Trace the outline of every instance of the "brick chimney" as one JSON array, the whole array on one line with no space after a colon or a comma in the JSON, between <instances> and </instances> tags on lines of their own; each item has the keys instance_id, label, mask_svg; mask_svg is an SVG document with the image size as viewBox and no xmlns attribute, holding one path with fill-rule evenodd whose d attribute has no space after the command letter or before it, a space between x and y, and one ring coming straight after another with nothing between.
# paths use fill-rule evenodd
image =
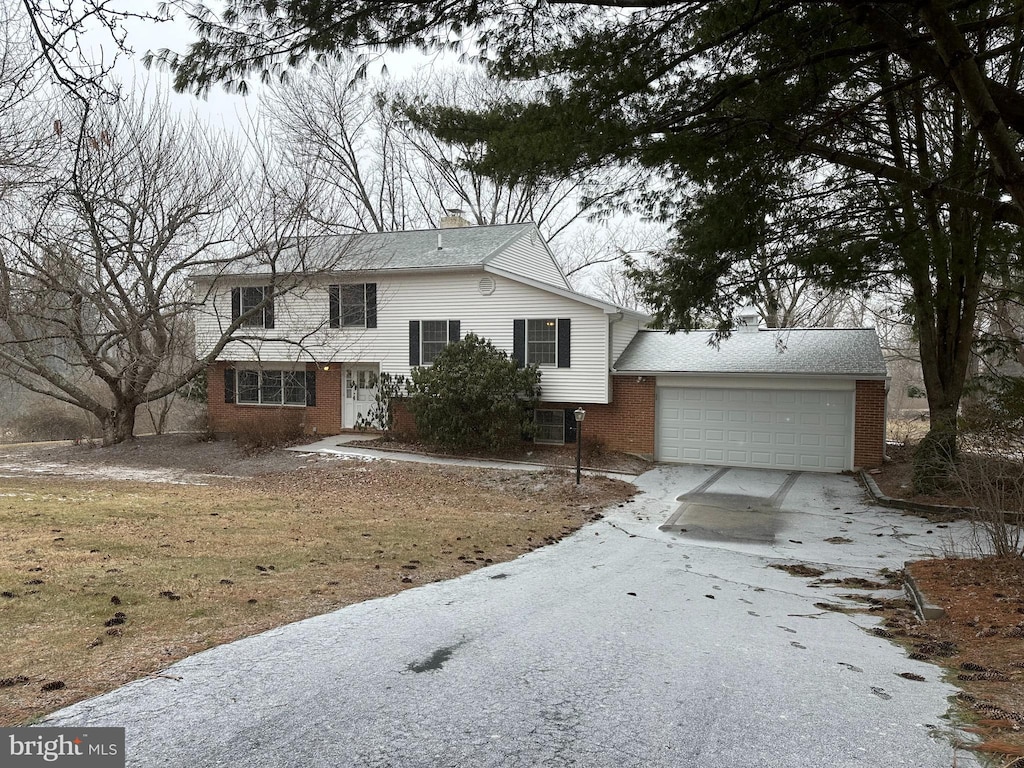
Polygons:
<instances>
[{"instance_id":1,"label":"brick chimney","mask_svg":"<svg viewBox=\"0 0 1024 768\"><path fill-rule=\"evenodd\" d=\"M464 217L462 209L446 209L446 215L442 216L440 220L440 229L446 229L461 228L471 226L470 222Z\"/></svg>"},{"instance_id":2,"label":"brick chimney","mask_svg":"<svg viewBox=\"0 0 1024 768\"><path fill-rule=\"evenodd\" d=\"M750 307L744 307L739 312L735 320L734 329L738 332L758 332L760 323L760 315L756 310Z\"/></svg>"}]
</instances>

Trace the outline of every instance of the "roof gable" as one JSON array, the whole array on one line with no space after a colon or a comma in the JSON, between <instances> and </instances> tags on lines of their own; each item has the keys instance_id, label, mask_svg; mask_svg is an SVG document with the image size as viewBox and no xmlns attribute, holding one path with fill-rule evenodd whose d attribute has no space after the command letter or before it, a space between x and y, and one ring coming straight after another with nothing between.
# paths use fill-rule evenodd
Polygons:
<instances>
[{"instance_id":1,"label":"roof gable","mask_svg":"<svg viewBox=\"0 0 1024 768\"><path fill-rule=\"evenodd\" d=\"M672 334L662 331L641 331L635 336L614 365L615 372L638 374L672 373L760 375L801 375L885 378L887 372L875 329L761 329L756 332L736 332L716 346L709 344L714 338L714 331L696 331Z\"/></svg>"}]
</instances>

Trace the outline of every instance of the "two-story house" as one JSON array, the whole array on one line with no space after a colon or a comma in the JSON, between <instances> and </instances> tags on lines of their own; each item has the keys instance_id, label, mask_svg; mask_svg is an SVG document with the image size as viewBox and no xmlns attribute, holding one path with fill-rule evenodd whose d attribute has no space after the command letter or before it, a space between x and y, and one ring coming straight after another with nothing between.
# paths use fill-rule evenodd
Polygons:
<instances>
[{"instance_id":1,"label":"two-story house","mask_svg":"<svg viewBox=\"0 0 1024 768\"><path fill-rule=\"evenodd\" d=\"M245 324L208 370L209 421L214 432L234 432L242 425L286 412L308 434L331 435L354 427L373 402L380 373L407 377L414 366L430 365L441 348L471 332L488 339L520 361L541 368L542 405L535 412L538 442L561 443L575 440L574 408L585 408L584 436L615 450L629 451L664 460L835 471L880 463L884 445L886 372L873 329L758 330L756 324L717 346L709 345L707 334L671 335L645 329L650 317L573 291L533 223L473 227L461 226L431 230L320 237L272 268L242 259L227 270L192 275L204 308L196 319L197 351L204 355L236 317Z\"/></svg>"},{"instance_id":2,"label":"two-story house","mask_svg":"<svg viewBox=\"0 0 1024 768\"><path fill-rule=\"evenodd\" d=\"M614 401L611 365L649 317L572 291L535 225L530 223L485 227L460 226L435 230L361 234L324 238L305 254L301 275L279 264L275 272L242 261L228 273L193 275L197 291L207 297L206 308L196 319L197 348L201 355L233 319L263 303L273 279L284 293L253 316L236 341L229 343L208 373L210 427L217 432L231 432L242 422L261 418L261 407L294 408L306 431L326 435L353 428L372 403L380 373L407 377L414 366L429 365L443 347L471 332L486 338L521 361L541 368L544 406L536 412L539 440L558 443L574 439L566 412L583 405L598 431L595 406L607 407ZM616 440L627 449L650 452L650 447Z\"/></svg>"}]
</instances>

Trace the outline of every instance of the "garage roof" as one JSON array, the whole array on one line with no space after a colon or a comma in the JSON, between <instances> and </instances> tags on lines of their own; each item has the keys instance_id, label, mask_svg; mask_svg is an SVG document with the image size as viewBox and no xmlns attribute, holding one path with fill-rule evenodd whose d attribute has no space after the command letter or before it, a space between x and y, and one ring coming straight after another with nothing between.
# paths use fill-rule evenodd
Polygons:
<instances>
[{"instance_id":1,"label":"garage roof","mask_svg":"<svg viewBox=\"0 0 1024 768\"><path fill-rule=\"evenodd\" d=\"M715 374L804 375L873 378L887 377L887 372L876 332L872 328L852 329L790 328L735 332L714 347L714 331L696 331L671 334L663 331L641 331L632 340L614 365L615 372L629 374L684 373Z\"/></svg>"}]
</instances>

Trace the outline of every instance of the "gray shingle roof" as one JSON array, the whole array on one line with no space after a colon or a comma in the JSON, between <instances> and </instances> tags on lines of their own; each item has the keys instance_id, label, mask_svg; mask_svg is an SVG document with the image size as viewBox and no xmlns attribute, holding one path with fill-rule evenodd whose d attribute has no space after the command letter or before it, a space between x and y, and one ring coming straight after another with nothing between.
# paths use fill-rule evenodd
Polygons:
<instances>
[{"instance_id":1,"label":"gray shingle roof","mask_svg":"<svg viewBox=\"0 0 1024 768\"><path fill-rule=\"evenodd\" d=\"M755 332L736 331L716 348L707 344L714 334L710 330L671 334L661 331L640 331L615 362L615 371L634 373L669 373L858 376L880 377L888 375L875 329L762 329Z\"/></svg>"},{"instance_id":2,"label":"gray shingle roof","mask_svg":"<svg viewBox=\"0 0 1024 768\"><path fill-rule=\"evenodd\" d=\"M301 253L296 249L289 250L278 258L276 270L279 274L297 270L311 272L353 271L387 269L428 269L481 266L507 243L534 229L536 225L530 222L517 224L462 227L458 228L323 236L310 239ZM239 259L222 269L196 272L192 277L209 277L240 274L251 275L269 274L269 268L258 256ZM440 235L442 248L437 248Z\"/></svg>"}]
</instances>

